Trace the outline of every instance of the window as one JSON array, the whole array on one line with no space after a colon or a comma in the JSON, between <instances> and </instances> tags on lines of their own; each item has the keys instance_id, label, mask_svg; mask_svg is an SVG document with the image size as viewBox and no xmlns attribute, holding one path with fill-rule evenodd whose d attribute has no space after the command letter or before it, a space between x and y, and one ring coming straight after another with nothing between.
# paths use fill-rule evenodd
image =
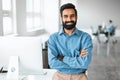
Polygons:
<instances>
[{"instance_id":1,"label":"window","mask_svg":"<svg viewBox=\"0 0 120 80\"><path fill-rule=\"evenodd\" d=\"M15 20L15 15L13 15L14 13L14 4L15 6L14 2L15 4L14 0L2 0L2 11L3 17L2 15L3 25L3 34L5 35L10 34L15 32L15 23L14 18Z\"/></svg>"},{"instance_id":2,"label":"window","mask_svg":"<svg viewBox=\"0 0 120 80\"><path fill-rule=\"evenodd\" d=\"M0 25L1 29L0 27L1 31L0 29L1 33L0 34L3 35L15 34L22 35L31 34L32 36L32 32L36 32L34 31L39 30L39 31L43 30L43 25L42 27L44 20L44 16L43 16L44 11L43 7L44 9L43 5L44 7L44 0L0 0L0 13L3 15L0 15L0 20L1 24ZM28 32L30 31L31 33Z\"/></svg>"},{"instance_id":3,"label":"window","mask_svg":"<svg viewBox=\"0 0 120 80\"><path fill-rule=\"evenodd\" d=\"M35 30L40 29L42 29L42 26L41 26L43 22L42 14L43 4L43 0L26 0L26 10L27 14L26 18L27 16L26 21L27 31Z\"/></svg>"}]
</instances>

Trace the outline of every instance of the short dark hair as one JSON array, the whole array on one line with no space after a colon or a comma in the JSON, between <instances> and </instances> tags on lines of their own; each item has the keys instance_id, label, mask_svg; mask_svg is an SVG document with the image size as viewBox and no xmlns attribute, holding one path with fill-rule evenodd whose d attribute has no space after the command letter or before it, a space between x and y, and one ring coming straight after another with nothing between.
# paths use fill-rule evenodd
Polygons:
<instances>
[{"instance_id":1,"label":"short dark hair","mask_svg":"<svg viewBox=\"0 0 120 80\"><path fill-rule=\"evenodd\" d=\"M64 9L74 9L76 15L77 17L77 11L75 7L76 6L71 3L67 3L67 4L62 5L60 9L60 13L62 17L62 13Z\"/></svg>"},{"instance_id":2,"label":"short dark hair","mask_svg":"<svg viewBox=\"0 0 120 80\"><path fill-rule=\"evenodd\" d=\"M108 21L111 23L114 21L110 20Z\"/></svg>"}]
</instances>

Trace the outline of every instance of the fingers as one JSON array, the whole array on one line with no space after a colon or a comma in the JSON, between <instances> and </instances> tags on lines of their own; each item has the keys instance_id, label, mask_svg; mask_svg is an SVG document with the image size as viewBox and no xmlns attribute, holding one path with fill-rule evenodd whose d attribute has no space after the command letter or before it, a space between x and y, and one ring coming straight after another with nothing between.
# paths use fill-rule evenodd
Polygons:
<instances>
[{"instance_id":1,"label":"fingers","mask_svg":"<svg viewBox=\"0 0 120 80\"><path fill-rule=\"evenodd\" d=\"M87 50L86 49L82 49L80 53L80 56L83 56L87 54Z\"/></svg>"},{"instance_id":2,"label":"fingers","mask_svg":"<svg viewBox=\"0 0 120 80\"><path fill-rule=\"evenodd\" d=\"M64 56L62 56L58 55L57 58L62 61L63 61Z\"/></svg>"}]
</instances>

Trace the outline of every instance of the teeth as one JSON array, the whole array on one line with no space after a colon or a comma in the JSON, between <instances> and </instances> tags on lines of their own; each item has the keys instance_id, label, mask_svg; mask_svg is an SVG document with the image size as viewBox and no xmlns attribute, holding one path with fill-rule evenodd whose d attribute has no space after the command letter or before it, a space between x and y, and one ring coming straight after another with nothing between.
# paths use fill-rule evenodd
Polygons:
<instances>
[{"instance_id":1,"label":"teeth","mask_svg":"<svg viewBox=\"0 0 120 80\"><path fill-rule=\"evenodd\" d=\"M69 25L70 24L74 24L72 23L66 23Z\"/></svg>"}]
</instances>

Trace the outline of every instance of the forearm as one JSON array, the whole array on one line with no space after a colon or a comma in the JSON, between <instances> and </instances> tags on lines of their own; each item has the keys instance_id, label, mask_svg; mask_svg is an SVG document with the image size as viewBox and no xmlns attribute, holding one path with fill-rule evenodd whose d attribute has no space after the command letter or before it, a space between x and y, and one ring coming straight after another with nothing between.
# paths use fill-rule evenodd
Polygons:
<instances>
[{"instance_id":1,"label":"forearm","mask_svg":"<svg viewBox=\"0 0 120 80\"><path fill-rule=\"evenodd\" d=\"M68 61L69 63L68 64L71 62L72 62L72 67L74 65L77 68L77 66L80 67L80 65L79 64L78 65L76 64L77 62L74 61L78 61L78 63L81 63L82 64L81 62L79 62L79 61L82 61L83 62L82 59L83 59L83 56L86 56L88 52L87 52L87 50L83 49L81 51L76 51L77 53L74 54L77 54L79 52L79 55L75 57L65 56L66 59L70 58L69 61ZM57 56L57 59L59 59L60 61L63 61L64 58L64 56L59 55ZM64 61L67 62L67 60ZM73 62L75 62L75 64ZM81 59L81 60L80 60ZM70 61L71 60L71 61ZM76 65L77 65L77 66ZM81 65L82 66L82 65Z\"/></svg>"},{"instance_id":2,"label":"forearm","mask_svg":"<svg viewBox=\"0 0 120 80\"><path fill-rule=\"evenodd\" d=\"M49 48L48 49L48 59L50 67L50 68L57 69L58 69L58 70L62 68L67 69L65 68L70 68L67 64L62 61L63 60L63 56L59 56L55 55L55 51L54 51Z\"/></svg>"},{"instance_id":3,"label":"forearm","mask_svg":"<svg viewBox=\"0 0 120 80\"><path fill-rule=\"evenodd\" d=\"M63 60L63 62L70 66L72 68L76 68L87 69L89 64L90 63L92 54L90 53L87 54L83 56L73 57L71 57L65 56Z\"/></svg>"},{"instance_id":4,"label":"forearm","mask_svg":"<svg viewBox=\"0 0 120 80\"><path fill-rule=\"evenodd\" d=\"M63 59L59 59L56 57L50 57L52 58L48 58L50 67L51 68L59 70L60 69L69 69L70 67L70 66L63 62Z\"/></svg>"}]
</instances>

